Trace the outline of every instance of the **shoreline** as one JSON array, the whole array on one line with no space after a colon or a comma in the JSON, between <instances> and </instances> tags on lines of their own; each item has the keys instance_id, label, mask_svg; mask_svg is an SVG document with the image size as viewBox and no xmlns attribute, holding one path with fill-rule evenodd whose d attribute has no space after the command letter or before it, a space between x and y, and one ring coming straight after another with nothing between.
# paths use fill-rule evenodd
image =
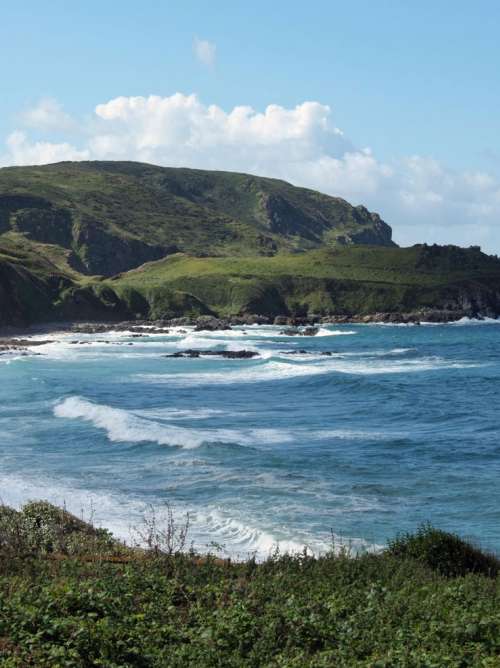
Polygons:
<instances>
[{"instance_id":1,"label":"shoreline","mask_svg":"<svg viewBox=\"0 0 500 668\"><path fill-rule=\"evenodd\" d=\"M368 324L416 325L427 324L443 325L455 323L465 318L475 321L483 321L500 320L500 314L486 313L473 313L469 311L454 311L431 309L423 309L419 311L403 312L382 312L348 315L342 314L322 316L290 316L284 315L272 317L253 314L249 315L221 317L215 316L188 316L169 319L111 321L107 320L65 321L50 321L21 326L6 325L0 327L0 348L17 342L17 346L42 346L44 342L18 338L41 335L72 334L94 334L123 331L146 334L152 330L156 333L168 333L169 328L180 327L194 327L196 331L220 331L229 330L233 327L261 325L289 327L297 329L322 325L337 325Z\"/></svg>"}]
</instances>

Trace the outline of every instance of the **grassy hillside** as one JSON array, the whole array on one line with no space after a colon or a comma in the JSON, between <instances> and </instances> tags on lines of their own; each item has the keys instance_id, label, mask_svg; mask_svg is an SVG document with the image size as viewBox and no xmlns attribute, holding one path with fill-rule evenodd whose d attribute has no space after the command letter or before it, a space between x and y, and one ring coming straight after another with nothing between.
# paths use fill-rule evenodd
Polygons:
<instances>
[{"instance_id":1,"label":"grassy hillside","mask_svg":"<svg viewBox=\"0 0 500 668\"><path fill-rule=\"evenodd\" d=\"M278 315L353 315L379 312L398 313L427 308L456 311L459 318L462 313L494 316L500 313L500 261L475 249L417 246L405 249L385 247L353 246L316 250L298 254L281 254L271 257L202 258L176 254L107 279L87 276L70 267L68 261L69 251L59 246L31 241L21 234L11 232L0 237L0 325L21 325L59 320L113 320L137 318L165 318L213 313L221 316L255 314L271 317Z\"/></svg>"},{"instance_id":2,"label":"grassy hillside","mask_svg":"<svg viewBox=\"0 0 500 668\"><path fill-rule=\"evenodd\" d=\"M275 180L240 174L164 168L129 162L84 162L0 169L0 326L59 320L162 318L213 313L219 315L352 315L379 312L399 313L424 308L448 310L461 314L499 315L500 311L500 261L473 248L415 246L401 250L391 243L391 229L375 214L341 200Z\"/></svg>"},{"instance_id":3,"label":"grassy hillside","mask_svg":"<svg viewBox=\"0 0 500 668\"><path fill-rule=\"evenodd\" d=\"M149 525L144 532L152 545L148 551L127 548L115 541L107 531L95 528L64 511L43 502L32 502L18 512L0 505L0 663L7 668L30 666L184 667L315 668L331 666L376 668L417 667L456 668L497 667L500 653L500 562L454 535L428 527L396 539L378 554L350 555L348 549L333 550L323 557L274 555L260 565L251 559L240 563L180 551L188 539L175 523Z\"/></svg>"},{"instance_id":4,"label":"grassy hillside","mask_svg":"<svg viewBox=\"0 0 500 668\"><path fill-rule=\"evenodd\" d=\"M182 255L174 255L109 280L107 284L125 299L132 293L140 293L154 308L154 317L162 317L162 308L168 313L168 294L182 292L195 296L215 313L227 315L254 313L273 316L286 314L297 315L362 314L367 313L409 311L423 307L455 310L496 311L500 306L500 260L483 254L477 249L417 246L407 249L355 246L313 251L302 254L244 258L195 258Z\"/></svg>"},{"instance_id":5,"label":"grassy hillside","mask_svg":"<svg viewBox=\"0 0 500 668\"><path fill-rule=\"evenodd\" d=\"M363 207L354 207L342 200L276 180L235 173L166 168L131 162L81 162L56 164L38 167L0 168L0 233L16 231L35 241L59 245L71 252L68 258L71 265L82 273L110 275L136 267L146 261L158 259L175 250L197 255L272 255L279 251L308 250L325 244L346 243L363 243L391 245L391 229L375 214L371 214Z\"/></svg>"},{"instance_id":6,"label":"grassy hillside","mask_svg":"<svg viewBox=\"0 0 500 668\"><path fill-rule=\"evenodd\" d=\"M68 251L58 246L31 242L22 235L11 233L0 238L0 326L8 325L23 326L39 322L49 322L58 320L109 319L123 318L128 316L127 306L121 304L117 295L94 279L90 279L69 267L67 263Z\"/></svg>"}]
</instances>

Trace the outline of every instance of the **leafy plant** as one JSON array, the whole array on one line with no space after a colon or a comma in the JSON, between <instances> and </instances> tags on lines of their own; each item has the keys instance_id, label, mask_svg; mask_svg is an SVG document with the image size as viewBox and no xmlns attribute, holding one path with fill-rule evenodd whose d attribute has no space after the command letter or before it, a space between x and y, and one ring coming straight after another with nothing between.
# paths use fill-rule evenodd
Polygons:
<instances>
[{"instance_id":1,"label":"leafy plant","mask_svg":"<svg viewBox=\"0 0 500 668\"><path fill-rule=\"evenodd\" d=\"M409 558L417 560L442 574L448 577L464 576L470 573L480 573L487 576L496 577L500 570L500 560L493 555L483 551L464 540L455 534L436 529L431 524L424 524L414 533L401 534L389 543L389 552L399 558Z\"/></svg>"},{"instance_id":2,"label":"leafy plant","mask_svg":"<svg viewBox=\"0 0 500 668\"><path fill-rule=\"evenodd\" d=\"M107 541L92 543L93 552L66 553L55 560L52 550L62 536L81 533L84 544L94 528L48 504L38 501L19 511L0 507L0 664L8 668L30 666L45 668L104 666L108 667L237 668L317 668L335 666L343 668L496 668L500 654L500 581L490 568L487 575L478 570L479 549L471 562L468 544L451 534L427 526L392 541L386 551L356 555L338 547L318 559L306 552L296 555L276 553L260 564L255 559L237 562L186 551L189 524L171 514L149 509L142 529L143 548L126 548L117 542L111 552ZM38 548L27 555L24 540Z\"/></svg>"}]
</instances>

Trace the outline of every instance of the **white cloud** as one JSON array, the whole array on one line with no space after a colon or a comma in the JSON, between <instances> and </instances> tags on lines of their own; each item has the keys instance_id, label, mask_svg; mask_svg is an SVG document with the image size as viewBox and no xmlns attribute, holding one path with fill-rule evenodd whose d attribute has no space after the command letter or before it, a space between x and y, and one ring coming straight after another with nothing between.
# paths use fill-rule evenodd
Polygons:
<instances>
[{"instance_id":1,"label":"white cloud","mask_svg":"<svg viewBox=\"0 0 500 668\"><path fill-rule=\"evenodd\" d=\"M237 106L227 111L216 105L206 105L195 95L175 94L170 96L118 97L97 106L90 125L80 124L79 133L87 138L79 148L70 142L32 141L25 133L16 131L7 138L7 153L0 162L4 164L39 164L61 160L102 159L130 159L165 165L241 171L280 178L341 197L379 212L394 229L396 242L408 244L420 241L463 244L480 243L490 251L500 251L500 181L487 173L451 170L431 157L411 156L387 162L379 161L369 149L357 149L334 124L331 109L326 105L314 101L304 102L292 108L271 104L263 111L257 111L248 106ZM46 116L38 109L34 117L43 120Z\"/></svg>"},{"instance_id":2,"label":"white cloud","mask_svg":"<svg viewBox=\"0 0 500 668\"><path fill-rule=\"evenodd\" d=\"M200 39L196 36L193 41L193 50L195 55L199 62L205 66L210 68L214 67L216 58L216 44L211 42L207 40Z\"/></svg>"},{"instance_id":3,"label":"white cloud","mask_svg":"<svg viewBox=\"0 0 500 668\"><path fill-rule=\"evenodd\" d=\"M8 153L0 162L0 164L9 165L38 165L64 161L87 160L90 155L89 149L79 150L68 143L55 143L44 141L31 142L27 137L25 133L20 131L15 131L8 136L6 141Z\"/></svg>"},{"instance_id":4,"label":"white cloud","mask_svg":"<svg viewBox=\"0 0 500 668\"><path fill-rule=\"evenodd\" d=\"M23 112L20 116L22 122L26 126L42 130L60 130L65 131L75 129L76 125L69 115L65 112L57 100L50 98L41 98L33 108Z\"/></svg>"}]
</instances>

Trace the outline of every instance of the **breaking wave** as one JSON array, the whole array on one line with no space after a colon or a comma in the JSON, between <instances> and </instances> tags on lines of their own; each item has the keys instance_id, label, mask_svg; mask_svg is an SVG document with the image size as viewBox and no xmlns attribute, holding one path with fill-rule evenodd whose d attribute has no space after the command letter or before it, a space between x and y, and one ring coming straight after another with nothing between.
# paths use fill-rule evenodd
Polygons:
<instances>
[{"instance_id":1,"label":"breaking wave","mask_svg":"<svg viewBox=\"0 0 500 668\"><path fill-rule=\"evenodd\" d=\"M139 374L135 375L135 380L157 384L167 383L173 386L208 385L216 384L224 385L285 380L293 378L337 373L359 375L368 375L423 372L436 370L472 368L484 365L471 362L451 361L438 357L426 357L394 361L382 359L387 356L402 354L403 348L397 352L385 353L373 359L347 359L348 355L338 354L324 361L317 361L309 364L300 362L309 358L299 355L297 362L271 361L252 366L247 364L244 368L202 372L199 368L197 373L159 373Z\"/></svg>"},{"instance_id":2,"label":"breaking wave","mask_svg":"<svg viewBox=\"0 0 500 668\"><path fill-rule=\"evenodd\" d=\"M160 445L175 446L187 449L200 447L204 443L235 443L241 445L254 445L260 442L285 442L293 440L293 435L285 431L273 429L253 429L243 430L221 429L193 429L181 427L164 422L156 422L130 411L94 403L78 396L74 396L65 399L54 407L54 415L59 418L80 419L89 422L95 427L105 430L110 441L139 443L144 442L155 442Z\"/></svg>"},{"instance_id":3,"label":"breaking wave","mask_svg":"<svg viewBox=\"0 0 500 668\"><path fill-rule=\"evenodd\" d=\"M350 440L366 439L375 440L385 439L391 436L390 433L343 429L283 429L269 428L225 429L215 428L195 429L173 425L163 419L185 419L189 417L196 419L203 419L217 415L217 412L198 410L193 412L164 409L155 409L131 411L98 404L78 396L72 396L55 405L53 412L57 418L78 419L89 422L95 427L105 431L109 440L113 442L126 442L130 443L153 442L160 445L175 446L187 449L197 448L206 443L221 443L254 446L290 443L302 439L319 441L327 439Z\"/></svg>"}]
</instances>

